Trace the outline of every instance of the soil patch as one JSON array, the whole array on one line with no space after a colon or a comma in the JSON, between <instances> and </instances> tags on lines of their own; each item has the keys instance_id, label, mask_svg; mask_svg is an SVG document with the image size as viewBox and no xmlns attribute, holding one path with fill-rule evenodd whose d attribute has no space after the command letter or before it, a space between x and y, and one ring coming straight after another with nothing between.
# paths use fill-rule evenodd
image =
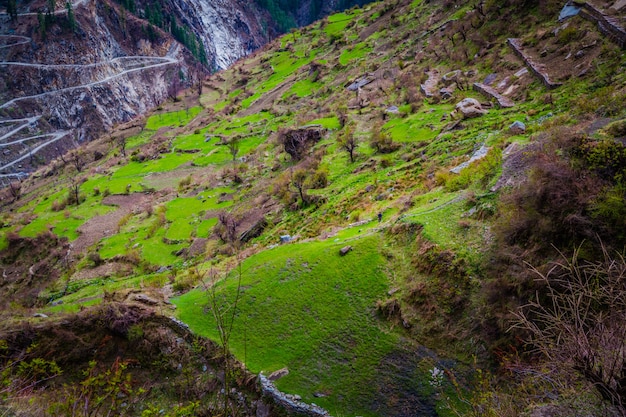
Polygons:
<instances>
[{"instance_id":1,"label":"soil patch","mask_svg":"<svg viewBox=\"0 0 626 417\"><path fill-rule=\"evenodd\" d=\"M118 209L110 213L100 216L93 217L77 229L80 235L76 240L72 242L72 252L75 258L80 257L91 246L103 238L115 233L119 221L127 214L135 210L141 210L144 206L152 201L153 196L147 194L137 193L126 195L114 195L108 196L101 201L106 205L117 206Z\"/></svg>"}]
</instances>

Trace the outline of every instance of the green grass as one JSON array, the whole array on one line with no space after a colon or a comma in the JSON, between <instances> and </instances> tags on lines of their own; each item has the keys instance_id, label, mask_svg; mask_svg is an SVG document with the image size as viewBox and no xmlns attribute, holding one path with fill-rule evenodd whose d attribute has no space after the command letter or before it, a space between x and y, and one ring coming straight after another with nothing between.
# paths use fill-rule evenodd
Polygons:
<instances>
[{"instance_id":1,"label":"green grass","mask_svg":"<svg viewBox=\"0 0 626 417\"><path fill-rule=\"evenodd\" d=\"M149 117L146 123L145 129L156 130L165 126L172 126L185 125L195 117L203 108L199 106L188 108L190 109L166 113L161 113L155 114Z\"/></svg>"},{"instance_id":2,"label":"green grass","mask_svg":"<svg viewBox=\"0 0 626 417\"><path fill-rule=\"evenodd\" d=\"M324 29L327 35L331 36L340 34L344 32L346 28L352 21L360 11L359 9L356 14L347 14L350 12L338 13L334 14L328 17L328 22Z\"/></svg>"},{"instance_id":3,"label":"green grass","mask_svg":"<svg viewBox=\"0 0 626 417\"><path fill-rule=\"evenodd\" d=\"M336 130L340 128L340 124L338 119L335 115L330 117L322 118L312 120L307 123L308 124L312 125L319 124L325 128L327 129Z\"/></svg>"},{"instance_id":4,"label":"green grass","mask_svg":"<svg viewBox=\"0 0 626 417\"><path fill-rule=\"evenodd\" d=\"M349 48L344 49L342 53L339 58L339 62L344 66L349 64L352 60L362 59L367 53L371 52L371 47L367 46L367 43L361 42Z\"/></svg>"},{"instance_id":5,"label":"green grass","mask_svg":"<svg viewBox=\"0 0 626 417\"><path fill-rule=\"evenodd\" d=\"M154 172L160 172L171 171L192 160L193 158L193 154L168 153L155 160L151 160L146 162L130 162L115 171L112 177L113 179L139 177Z\"/></svg>"},{"instance_id":6,"label":"green grass","mask_svg":"<svg viewBox=\"0 0 626 417\"><path fill-rule=\"evenodd\" d=\"M397 339L390 331L387 324L378 320L373 314L376 301L384 295L387 288L387 279L383 272L384 260L378 252L379 235L351 241L354 250L343 258L338 253L343 243L324 241L288 245L265 251L244 261L242 267L242 292L232 333L231 349L252 371L269 373L286 366L291 372L276 383L281 390L301 395L305 401L314 402L342 414L375 415L366 405L374 390L377 366L382 358L396 347ZM211 314L204 311L208 295L203 291L195 290L173 300L177 307L177 315L196 332L217 339L215 324ZM228 278L217 285L217 299L223 306L232 303L237 286L237 273L231 273ZM328 398L314 398L314 392L328 392Z\"/></svg>"}]
</instances>

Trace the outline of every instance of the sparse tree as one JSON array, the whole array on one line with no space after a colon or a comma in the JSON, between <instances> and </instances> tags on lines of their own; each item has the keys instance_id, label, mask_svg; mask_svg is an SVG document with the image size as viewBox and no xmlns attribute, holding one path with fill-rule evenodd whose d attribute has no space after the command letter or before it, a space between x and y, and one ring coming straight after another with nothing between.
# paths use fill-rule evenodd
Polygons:
<instances>
[{"instance_id":1,"label":"sparse tree","mask_svg":"<svg viewBox=\"0 0 626 417\"><path fill-rule=\"evenodd\" d=\"M67 1L66 3L67 17L69 23L70 29L74 32L75 32L77 25L71 2Z\"/></svg>"},{"instance_id":2,"label":"sparse tree","mask_svg":"<svg viewBox=\"0 0 626 417\"><path fill-rule=\"evenodd\" d=\"M77 149L70 152L69 157L70 160L78 172L82 172L83 168L84 168L85 162L84 152L80 149Z\"/></svg>"},{"instance_id":3,"label":"sparse tree","mask_svg":"<svg viewBox=\"0 0 626 417\"><path fill-rule=\"evenodd\" d=\"M350 162L353 163L355 159L355 155L358 144L358 138L354 134L354 124L348 124L339 135L337 139L338 145L349 154Z\"/></svg>"},{"instance_id":4,"label":"sparse tree","mask_svg":"<svg viewBox=\"0 0 626 417\"><path fill-rule=\"evenodd\" d=\"M383 131L380 125L375 125L371 132L370 142L370 146L378 153L390 153L398 149L399 145L393 142L393 140L388 133Z\"/></svg>"},{"instance_id":5,"label":"sparse tree","mask_svg":"<svg viewBox=\"0 0 626 417\"><path fill-rule=\"evenodd\" d=\"M80 205L81 201L80 194L80 187L86 180L86 178L78 178L75 176L73 176L70 182L68 194L68 204L73 204Z\"/></svg>"},{"instance_id":6,"label":"sparse tree","mask_svg":"<svg viewBox=\"0 0 626 417\"><path fill-rule=\"evenodd\" d=\"M16 0L8 0L7 7L7 13L10 17L11 21L15 21L17 18L17 9Z\"/></svg>"},{"instance_id":7,"label":"sparse tree","mask_svg":"<svg viewBox=\"0 0 626 417\"><path fill-rule=\"evenodd\" d=\"M308 172L304 169L296 169L298 170L292 171L291 180L292 185L296 188L300 197L301 201L301 206L304 207L308 200L306 196L306 189L305 189L308 177Z\"/></svg>"},{"instance_id":8,"label":"sparse tree","mask_svg":"<svg viewBox=\"0 0 626 417\"><path fill-rule=\"evenodd\" d=\"M126 157L126 149L127 141L125 137L123 136L119 136L116 141L120 152L123 157Z\"/></svg>"},{"instance_id":9,"label":"sparse tree","mask_svg":"<svg viewBox=\"0 0 626 417\"><path fill-rule=\"evenodd\" d=\"M234 137L233 137L227 141L227 146L232 157L232 161L235 162L238 152L239 154L240 144L240 137L236 136Z\"/></svg>"},{"instance_id":10,"label":"sparse tree","mask_svg":"<svg viewBox=\"0 0 626 417\"><path fill-rule=\"evenodd\" d=\"M231 388L231 383L236 377L237 368L236 363L230 352L230 339L233 333L233 328L238 310L238 305L242 292L241 284L242 280L242 269L241 260L237 254L237 265L236 272L237 285L234 296L231 300L226 300L222 295L217 292L218 283L220 279L219 275L213 269L208 272L209 276L208 282L204 279L205 273L196 268L195 273L202 278L201 280L204 286L208 301L207 309L211 312L217 329L224 369L222 402L220 405L224 415L238 416L240 412L237 399L232 397Z\"/></svg>"},{"instance_id":11,"label":"sparse tree","mask_svg":"<svg viewBox=\"0 0 626 417\"><path fill-rule=\"evenodd\" d=\"M39 31L41 38L45 40L46 39L47 29L46 17L44 15L41 11L38 11L37 15L39 26Z\"/></svg>"},{"instance_id":12,"label":"sparse tree","mask_svg":"<svg viewBox=\"0 0 626 417\"><path fill-rule=\"evenodd\" d=\"M236 220L233 215L225 211L223 211L218 214L218 223L215 228L214 231L223 242L236 246L237 242L237 235L236 231L238 225Z\"/></svg>"}]
</instances>

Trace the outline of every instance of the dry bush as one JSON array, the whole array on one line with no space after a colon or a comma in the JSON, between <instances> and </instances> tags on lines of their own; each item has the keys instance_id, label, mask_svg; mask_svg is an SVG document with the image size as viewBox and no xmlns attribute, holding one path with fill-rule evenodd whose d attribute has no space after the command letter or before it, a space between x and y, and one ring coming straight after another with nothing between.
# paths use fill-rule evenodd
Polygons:
<instances>
[{"instance_id":1,"label":"dry bush","mask_svg":"<svg viewBox=\"0 0 626 417\"><path fill-rule=\"evenodd\" d=\"M539 294L515 313L515 327L529 333L529 342L554 364L571 366L596 387L603 398L619 408L622 415L626 415L626 325L626 260L621 253L610 254L601 244L603 259L596 261L583 261L579 250L575 251L571 258L561 255L561 259L546 273L533 269L538 281L544 286L543 297Z\"/></svg>"}]
</instances>

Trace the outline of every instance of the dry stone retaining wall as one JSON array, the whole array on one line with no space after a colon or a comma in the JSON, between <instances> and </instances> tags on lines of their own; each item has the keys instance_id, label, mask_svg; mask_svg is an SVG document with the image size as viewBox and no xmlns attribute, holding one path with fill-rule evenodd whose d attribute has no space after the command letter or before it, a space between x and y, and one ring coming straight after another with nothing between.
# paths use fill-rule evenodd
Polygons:
<instances>
[{"instance_id":1,"label":"dry stone retaining wall","mask_svg":"<svg viewBox=\"0 0 626 417\"><path fill-rule=\"evenodd\" d=\"M541 64L535 62L532 58L525 54L520 44L519 39L513 38L509 38L507 41L513 50L523 61L533 73L536 77L540 79L545 86L549 89L553 89L558 87L563 84L551 81L548 75Z\"/></svg>"},{"instance_id":2,"label":"dry stone retaining wall","mask_svg":"<svg viewBox=\"0 0 626 417\"><path fill-rule=\"evenodd\" d=\"M575 2L576 6L581 7L580 16L588 20L597 24L599 29L603 34L616 43L622 48L626 48L626 30L620 26L616 19L606 15L594 6L586 2Z\"/></svg>"}]
</instances>

